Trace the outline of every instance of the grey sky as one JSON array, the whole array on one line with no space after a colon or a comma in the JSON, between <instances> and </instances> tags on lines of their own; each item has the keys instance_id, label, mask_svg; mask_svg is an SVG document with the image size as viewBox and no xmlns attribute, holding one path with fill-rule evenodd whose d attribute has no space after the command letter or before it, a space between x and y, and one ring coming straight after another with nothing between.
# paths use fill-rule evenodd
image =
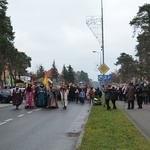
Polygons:
<instances>
[{"instance_id":1,"label":"grey sky","mask_svg":"<svg viewBox=\"0 0 150 150\"><path fill-rule=\"evenodd\" d=\"M7 15L11 17L12 24L15 35L15 47L20 51L24 52L32 58L32 67L27 70L32 71L37 70L37 66L42 64L46 71L50 69L54 59L59 72L61 73L63 65L67 66L71 65L75 71L80 71L82 70L88 73L89 77L97 82L99 71L95 71L96 66L100 61L100 57L99 53L93 53L94 50L100 52L101 50L101 46L90 30L86 24L86 16L96 16L101 15L101 0L7 0L9 4L8 5ZM104 26L104 34L105 56L105 64L111 69L105 74L109 74L119 68L113 64L117 61L117 59L120 55L120 53L124 52L134 56L135 52L136 38L132 38L133 32L133 28L128 24L136 15L138 11L139 6L143 6L145 3L149 3L149 0L103 0Z\"/></svg>"}]
</instances>

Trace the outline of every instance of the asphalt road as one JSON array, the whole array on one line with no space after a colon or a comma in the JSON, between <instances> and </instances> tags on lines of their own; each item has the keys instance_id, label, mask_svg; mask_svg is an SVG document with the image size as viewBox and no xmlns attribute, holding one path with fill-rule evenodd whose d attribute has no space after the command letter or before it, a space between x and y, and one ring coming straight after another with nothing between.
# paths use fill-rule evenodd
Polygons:
<instances>
[{"instance_id":1,"label":"asphalt road","mask_svg":"<svg viewBox=\"0 0 150 150\"><path fill-rule=\"evenodd\" d=\"M10 105L5 107L0 106L0 150L74 150L76 146L80 134L82 130L90 110L90 106L87 103L83 105L82 104L78 104L71 102L66 110L62 108L64 107L59 103L59 109L38 108L32 109L25 109L23 104L21 105L19 110L16 110L14 106Z\"/></svg>"}]
</instances>

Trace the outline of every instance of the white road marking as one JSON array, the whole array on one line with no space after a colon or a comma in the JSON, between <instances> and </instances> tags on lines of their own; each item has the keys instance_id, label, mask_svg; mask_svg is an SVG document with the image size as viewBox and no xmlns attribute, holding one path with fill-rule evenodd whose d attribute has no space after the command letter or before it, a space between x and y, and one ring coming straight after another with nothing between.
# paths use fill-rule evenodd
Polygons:
<instances>
[{"instance_id":1,"label":"white road marking","mask_svg":"<svg viewBox=\"0 0 150 150\"><path fill-rule=\"evenodd\" d=\"M8 122L1 122L0 125L2 125Z\"/></svg>"},{"instance_id":2,"label":"white road marking","mask_svg":"<svg viewBox=\"0 0 150 150\"><path fill-rule=\"evenodd\" d=\"M30 112L26 112L29 114L33 112L34 111L28 111Z\"/></svg>"},{"instance_id":3,"label":"white road marking","mask_svg":"<svg viewBox=\"0 0 150 150\"><path fill-rule=\"evenodd\" d=\"M6 120L3 122L7 122L13 120L15 118L11 118Z\"/></svg>"},{"instance_id":4,"label":"white road marking","mask_svg":"<svg viewBox=\"0 0 150 150\"><path fill-rule=\"evenodd\" d=\"M25 115L23 114L19 115L16 117L21 117Z\"/></svg>"},{"instance_id":5,"label":"white road marking","mask_svg":"<svg viewBox=\"0 0 150 150\"><path fill-rule=\"evenodd\" d=\"M38 111L42 110L44 108L40 108L38 109L37 109L27 112L29 114L35 111L37 112Z\"/></svg>"},{"instance_id":6,"label":"white road marking","mask_svg":"<svg viewBox=\"0 0 150 150\"><path fill-rule=\"evenodd\" d=\"M14 118L10 118L6 120L5 121L0 123L0 126L7 123L8 122L12 120L14 120ZM35 111L37 112L38 111L42 110L44 108L38 108L40 109L36 109L32 111L26 112L29 114ZM16 117L23 117L24 115L25 114L21 114Z\"/></svg>"},{"instance_id":7,"label":"white road marking","mask_svg":"<svg viewBox=\"0 0 150 150\"><path fill-rule=\"evenodd\" d=\"M40 109L36 109L35 111L39 111L43 109L44 108L38 108Z\"/></svg>"}]
</instances>

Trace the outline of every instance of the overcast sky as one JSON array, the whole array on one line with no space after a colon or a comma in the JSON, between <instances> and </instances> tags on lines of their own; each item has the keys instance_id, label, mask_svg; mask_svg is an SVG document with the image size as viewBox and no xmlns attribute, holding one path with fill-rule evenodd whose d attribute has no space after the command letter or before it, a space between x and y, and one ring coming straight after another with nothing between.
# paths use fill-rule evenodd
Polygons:
<instances>
[{"instance_id":1,"label":"overcast sky","mask_svg":"<svg viewBox=\"0 0 150 150\"><path fill-rule=\"evenodd\" d=\"M93 53L93 51L101 52L101 45L95 37L89 28L86 23L87 18L93 16L101 16L101 0L7 0L8 3L7 16L11 17L11 23L13 27L13 31L15 32L15 47L20 51L25 52L28 56L32 58L32 67L27 70L35 72L40 64L46 69L44 70L49 70L52 66L53 61L55 60L56 66L59 72L61 73L64 64L66 66L71 65L74 71L83 71L88 73L89 77L95 81L97 81L100 73L96 67L96 65L100 63L100 53ZM132 38L133 33L133 29L128 23L136 16L140 6L150 2L149 0L103 0L103 9L104 31L104 58L105 64L110 68L106 75L114 71L120 67L114 65L120 55L120 53L124 52L133 56L134 58L135 52L136 38ZM101 29L94 32L97 32L97 34L101 33Z\"/></svg>"}]
</instances>

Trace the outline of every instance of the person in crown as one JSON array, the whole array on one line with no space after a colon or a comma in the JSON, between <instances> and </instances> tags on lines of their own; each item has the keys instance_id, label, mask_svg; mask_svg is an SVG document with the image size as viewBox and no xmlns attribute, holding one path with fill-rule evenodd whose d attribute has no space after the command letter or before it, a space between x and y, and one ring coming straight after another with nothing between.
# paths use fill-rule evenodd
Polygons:
<instances>
[{"instance_id":1,"label":"person in crown","mask_svg":"<svg viewBox=\"0 0 150 150\"><path fill-rule=\"evenodd\" d=\"M20 90L18 85L15 86L17 87L13 88L12 93L12 100L14 107L15 105L17 110L19 108L19 104L20 106L22 102L21 94L21 90Z\"/></svg>"},{"instance_id":2,"label":"person in crown","mask_svg":"<svg viewBox=\"0 0 150 150\"><path fill-rule=\"evenodd\" d=\"M47 107L50 108L60 108L58 107L57 98L57 94L56 89L57 91L56 86L52 85L54 86L50 87L48 92L49 92L48 100Z\"/></svg>"},{"instance_id":3,"label":"person in crown","mask_svg":"<svg viewBox=\"0 0 150 150\"><path fill-rule=\"evenodd\" d=\"M46 89L44 85L45 84L41 84L38 88L37 91L37 95L36 106L39 107L46 107L47 105L47 94Z\"/></svg>"},{"instance_id":4,"label":"person in crown","mask_svg":"<svg viewBox=\"0 0 150 150\"><path fill-rule=\"evenodd\" d=\"M64 109L66 109L68 104L68 96L69 92L67 87L68 86L64 85L60 87L60 89L61 101L64 106Z\"/></svg>"},{"instance_id":5,"label":"person in crown","mask_svg":"<svg viewBox=\"0 0 150 150\"><path fill-rule=\"evenodd\" d=\"M31 84L28 84L25 90L25 108L33 108L34 106L34 95L33 97L34 93L34 90Z\"/></svg>"}]
</instances>

